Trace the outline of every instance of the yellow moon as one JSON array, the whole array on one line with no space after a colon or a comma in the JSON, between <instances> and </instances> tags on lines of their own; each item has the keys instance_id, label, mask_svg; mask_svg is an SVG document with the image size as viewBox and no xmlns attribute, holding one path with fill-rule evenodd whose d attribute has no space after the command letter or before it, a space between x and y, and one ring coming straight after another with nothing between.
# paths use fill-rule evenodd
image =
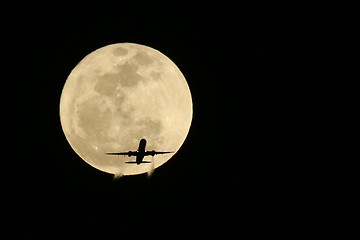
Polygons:
<instances>
[{"instance_id":1,"label":"yellow moon","mask_svg":"<svg viewBox=\"0 0 360 240\"><path fill-rule=\"evenodd\" d=\"M73 149L85 162L102 171L117 175L132 175L144 173L160 166L170 159L179 149L185 140L191 124L192 116L192 98L187 82L180 70L170 59L160 52L147 46L131 43L119 43L106 46L96 50L85 57L71 72L66 81L62 91L60 102L60 121L67 140ZM139 142L143 138L147 140L146 150L165 151L174 151L174 153L155 156L151 164L125 164L126 161L135 161L134 157L105 155L105 152L124 152L137 150ZM143 160L152 160L150 155Z\"/></svg>"}]
</instances>

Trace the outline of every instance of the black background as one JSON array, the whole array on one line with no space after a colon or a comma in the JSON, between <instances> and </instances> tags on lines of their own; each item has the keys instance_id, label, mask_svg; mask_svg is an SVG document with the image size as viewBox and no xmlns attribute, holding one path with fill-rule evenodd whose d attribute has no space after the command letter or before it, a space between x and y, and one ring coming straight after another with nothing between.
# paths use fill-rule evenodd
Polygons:
<instances>
[{"instance_id":1,"label":"black background","mask_svg":"<svg viewBox=\"0 0 360 240\"><path fill-rule=\"evenodd\" d=\"M9 172L11 197L11 206L16 210L12 215L22 237L27 238L42 236L47 238L80 237L162 237L167 238L191 236L206 237L215 236L227 238L235 236L240 239L255 239L261 236L345 236L351 227L354 178L349 129L350 115L346 109L351 97L349 91L347 69L348 20L344 12L335 8L322 8L312 11L270 11L267 7L251 9L238 6L214 5L204 8L187 4L151 7L119 5L78 7L70 6L27 6L38 10L19 12L25 18L17 25L9 28L14 36L10 41L18 46L18 54L12 62L17 77L13 81L22 97L15 107L9 106L15 117L20 115L19 131L13 142L18 173ZM120 178L114 182L112 175L96 170L86 163L71 149L62 131L59 116L59 104L62 88L70 72L83 57L98 48L118 42L132 42L147 45L160 51L173 60L187 79L193 97L193 119L189 134L182 148L169 162L157 169L150 179L145 174Z\"/></svg>"}]
</instances>

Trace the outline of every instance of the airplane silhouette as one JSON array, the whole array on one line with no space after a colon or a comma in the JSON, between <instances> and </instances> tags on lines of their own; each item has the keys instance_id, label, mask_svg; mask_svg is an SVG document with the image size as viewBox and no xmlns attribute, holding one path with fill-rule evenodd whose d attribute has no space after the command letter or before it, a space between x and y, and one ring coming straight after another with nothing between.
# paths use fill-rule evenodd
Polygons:
<instances>
[{"instance_id":1,"label":"airplane silhouette","mask_svg":"<svg viewBox=\"0 0 360 240\"><path fill-rule=\"evenodd\" d=\"M132 156L136 156L136 162L130 161L125 163L135 164L136 163L138 165L142 163L151 163L151 161L143 161L143 158L150 155L153 156L157 154L163 154L174 153L172 152L158 152L153 150L151 151L145 151L146 143L148 142L144 139L141 139L139 145L138 149L137 151L119 152L106 152L107 155L122 155L130 157Z\"/></svg>"}]
</instances>

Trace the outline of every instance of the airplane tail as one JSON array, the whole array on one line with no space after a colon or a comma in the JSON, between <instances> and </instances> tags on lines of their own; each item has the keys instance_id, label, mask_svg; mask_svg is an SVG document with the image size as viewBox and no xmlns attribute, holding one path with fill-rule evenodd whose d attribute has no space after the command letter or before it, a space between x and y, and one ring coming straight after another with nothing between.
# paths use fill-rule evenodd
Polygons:
<instances>
[{"instance_id":1,"label":"airplane tail","mask_svg":"<svg viewBox=\"0 0 360 240\"><path fill-rule=\"evenodd\" d=\"M137 162L129 161L130 162L126 162L124 163L133 164L137 164ZM151 161L143 161L140 163L151 163Z\"/></svg>"}]
</instances>

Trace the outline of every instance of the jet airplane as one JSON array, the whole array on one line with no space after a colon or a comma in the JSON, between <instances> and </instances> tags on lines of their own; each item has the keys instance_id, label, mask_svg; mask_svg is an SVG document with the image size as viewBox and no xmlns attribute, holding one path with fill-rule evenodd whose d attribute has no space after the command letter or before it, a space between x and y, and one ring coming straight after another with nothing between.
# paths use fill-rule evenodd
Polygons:
<instances>
[{"instance_id":1,"label":"jet airplane","mask_svg":"<svg viewBox=\"0 0 360 240\"><path fill-rule=\"evenodd\" d=\"M138 165L142 163L151 163L151 161L143 161L143 158L146 156L153 156L159 154L163 154L174 153L172 152L158 152L154 150L150 151L145 151L147 141L145 139L141 139L139 145L138 149L137 151L119 152L106 152L107 155L122 155L130 157L132 156L136 156L136 162L130 161L125 163L133 164L137 164Z\"/></svg>"}]
</instances>

